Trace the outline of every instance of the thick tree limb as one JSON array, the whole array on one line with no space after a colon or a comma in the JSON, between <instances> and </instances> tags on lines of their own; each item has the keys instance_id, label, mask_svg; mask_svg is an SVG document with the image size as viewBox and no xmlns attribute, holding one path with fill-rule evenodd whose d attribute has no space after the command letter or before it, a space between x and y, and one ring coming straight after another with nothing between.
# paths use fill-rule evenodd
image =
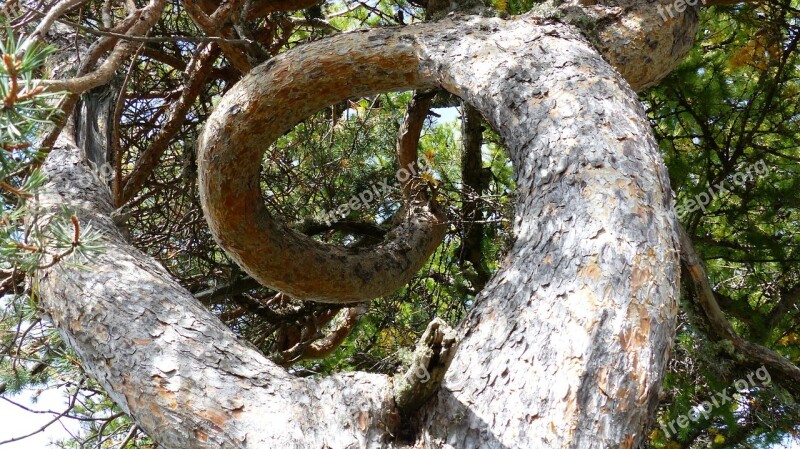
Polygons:
<instances>
[{"instance_id":1,"label":"thick tree limb","mask_svg":"<svg viewBox=\"0 0 800 449\"><path fill-rule=\"evenodd\" d=\"M558 5L560 19L567 22L582 30L606 60L620 72L634 90L639 91L656 84L672 71L688 52L693 44L698 22L699 1L696 7L688 6L685 11L666 22L657 12L659 7L672 7L674 1L659 0L652 3L633 0L587 2L580 0L568 0Z\"/></svg>"},{"instance_id":2,"label":"thick tree limb","mask_svg":"<svg viewBox=\"0 0 800 449\"><path fill-rule=\"evenodd\" d=\"M403 122L398 131L398 135L396 151L399 164L401 168L418 166L418 147L425 120L432 104L433 98L436 94L436 90L418 93L413 96L407 108ZM406 185L408 180L400 182L407 193Z\"/></svg>"},{"instance_id":3,"label":"thick tree limb","mask_svg":"<svg viewBox=\"0 0 800 449\"><path fill-rule=\"evenodd\" d=\"M257 268L249 273L272 271L265 283L282 290L308 281L308 292L327 287L333 297L358 268L368 282L381 275L379 257L362 253L350 272L336 265L354 253L341 253L303 241L268 216L253 178L261 162L261 150L308 115L345 99L389 91L443 87L476 107L507 143L521 192L514 229L517 239L503 272L491 279L459 333L464 337L436 399L425 406L422 441L443 442L459 447L533 447L545 440L549 447L631 447L643 437L640 430L655 407L677 311L678 260L666 172L642 108L627 84L572 27L527 16L507 20L451 16L439 22L340 35L291 50L256 68L222 98L201 136L198 161L202 200L213 234L230 255L245 267L252 262ZM644 85L676 65L675 42L652 42L671 51L634 82ZM650 44L617 49L632 58L663 54ZM686 24L650 21L673 39ZM289 273L306 273L308 279L281 278L278 265L290 265ZM636 27L633 34L653 31Z\"/></svg>"},{"instance_id":4,"label":"thick tree limb","mask_svg":"<svg viewBox=\"0 0 800 449\"><path fill-rule=\"evenodd\" d=\"M440 22L343 35L294 49L259 67L219 103L218 110L231 121L218 121L205 128L203 137L241 135L239 115L263 118L262 127L231 143L261 147L306 116L342 98L399 89L445 87L479 109L508 145L521 193L513 232L517 237L504 270L490 281L458 333L463 338L441 390L425 409L421 442L458 447L631 447L643 438L639 430L655 405L677 309L677 262L667 176L640 103L617 72L571 26L527 16L510 20L450 17ZM391 438L395 421L392 390L384 377L356 374L317 379L294 379L239 340L152 260L126 243L108 216L113 208L104 186L90 176L73 143L66 138L43 167L51 180L39 197L40 204L55 211L63 204L106 234L105 253L86 271L60 265L41 273L42 304L94 377L137 422L164 447L381 447ZM295 237L253 215L240 214L229 231L217 236L234 253L243 249L233 239L241 227L264 227L288 249ZM260 194L237 196L228 189L217 204L235 212L247 209L239 203L261 203ZM230 179L259 168L260 155L256 150L237 160ZM259 74L278 91L266 99L247 95L249 83L258 84ZM635 39L622 53L664 55ZM658 25L669 30L670 41L653 43L681 52L674 40L679 24ZM287 263L298 254L283 250L268 255ZM654 63L662 73L671 67L673 54ZM229 155L208 151L206 165ZM77 180L92 179L89 189L72 188ZM334 283L338 279L316 271L319 282Z\"/></svg>"},{"instance_id":5,"label":"thick tree limb","mask_svg":"<svg viewBox=\"0 0 800 449\"><path fill-rule=\"evenodd\" d=\"M717 338L728 341L732 344L735 350L745 358L744 364L755 367L764 366L772 373L773 379L789 391L796 397L800 397L800 367L768 348L748 341L740 337L733 328L718 305L701 258L694 247L686 231L680 228L681 258L690 275L697 299L705 315L704 319Z\"/></svg>"},{"instance_id":6,"label":"thick tree limb","mask_svg":"<svg viewBox=\"0 0 800 449\"><path fill-rule=\"evenodd\" d=\"M280 70L292 70L289 79L295 79L296 84L274 83L272 74L257 73L238 84L226 98L234 98L237 104L220 106L209 119L199 140L198 160L201 200L215 238L229 251L234 248L233 257L248 274L268 286L300 299L341 303L369 300L392 292L408 282L438 246L445 234L444 217L435 204L425 197L410 199L400 216L401 224L392 230L384 243L370 248L342 248L321 244L291 229L271 218L262 201L258 182L253 182L258 173L263 152L276 139L286 131L286 122L294 124L305 118L311 108L321 108L348 97L346 88L319 85L326 82L340 84L338 77L323 79L299 66L289 67L279 63ZM319 92L321 88L326 90L310 104L285 110L278 118L269 115L285 104L299 104L292 96ZM229 113L241 109L246 102L257 108L247 114ZM387 84L398 80L398 74L387 78ZM367 50L352 57L367 56L373 51ZM235 164L238 175L230 176ZM257 99L267 100L256 106ZM339 55L330 55L332 61ZM274 65L275 59L266 66Z\"/></svg>"},{"instance_id":7,"label":"thick tree limb","mask_svg":"<svg viewBox=\"0 0 800 449\"><path fill-rule=\"evenodd\" d=\"M86 270L61 264L40 273L41 302L67 343L76 350L88 372L104 387L114 401L162 446L173 448L268 447L379 446L390 437L395 420L391 385L384 376L356 373L315 380L294 378L237 337L173 279L156 261L130 246L108 216L113 209L108 189L93 175L66 131L42 168L49 181L38 197L38 206L57 215L63 206L75 212L84 226L89 223L104 234L104 250ZM38 224L45 227L51 216L41 217Z\"/></svg>"},{"instance_id":8,"label":"thick tree limb","mask_svg":"<svg viewBox=\"0 0 800 449\"><path fill-rule=\"evenodd\" d=\"M407 213L405 223L394 230L393 238L367 252L337 250L327 247L294 232L272 218L263 204L256 179L264 149L305 117L331 104L362 92L358 85L342 88L340 81L346 74L355 78L382 76L386 78L382 83L376 83L373 91L380 91L383 86L414 88L431 88L413 65L417 55L401 52L394 54L399 60L381 62L386 68L376 65L377 58L387 58L369 48L354 47L344 63L340 54L314 55L314 62L325 72L332 71L330 76L322 77L299 66L291 66L285 57L276 57L231 90L209 119L199 140L198 159L201 201L215 239L244 270L265 285L301 299L342 303L367 300L392 292L407 282L434 249L443 234L435 209L423 203L417 205L418 213ZM652 5L642 5L631 0L627 13L641 20L615 21L596 32L596 38L608 40L602 50L605 57L617 66L634 86L646 86L666 75L691 45L681 41L678 48L673 41L676 31L694 30L697 18L687 13L687 20L664 24L652 12ZM648 33L659 33L654 45L631 46L629 40L643 39L651 43ZM300 106L275 115L287 103ZM612 14L604 9L595 12L590 6L586 13ZM630 62L646 59L649 63L640 65ZM288 259L275 256L292 253Z\"/></svg>"},{"instance_id":9,"label":"thick tree limb","mask_svg":"<svg viewBox=\"0 0 800 449\"><path fill-rule=\"evenodd\" d=\"M58 106L62 113L56 120L52 129L42 140L40 145L47 154L63 129L80 98L79 93L68 93L60 102ZM96 63L102 55L111 50L118 41L115 37L104 37L92 43L87 49L77 70L76 76L79 78L88 74L94 67ZM140 9L134 9L117 25L111 30L118 32L127 33L131 28L141 17L143 11ZM63 68L61 64L55 63L49 64L55 68L54 75L58 76Z\"/></svg>"},{"instance_id":10,"label":"thick tree limb","mask_svg":"<svg viewBox=\"0 0 800 449\"><path fill-rule=\"evenodd\" d=\"M475 275L470 277L470 281L476 290L480 291L489 280L490 274L485 262L482 246L484 235L484 227L479 203L483 190L483 174L482 157L483 135L483 119L480 114L475 108L465 103L462 106L462 130L461 134L463 148L461 162L462 179L461 196L462 203L461 214L463 229L462 241L458 251L459 262L463 266L466 261L470 262L475 271Z\"/></svg>"}]
</instances>

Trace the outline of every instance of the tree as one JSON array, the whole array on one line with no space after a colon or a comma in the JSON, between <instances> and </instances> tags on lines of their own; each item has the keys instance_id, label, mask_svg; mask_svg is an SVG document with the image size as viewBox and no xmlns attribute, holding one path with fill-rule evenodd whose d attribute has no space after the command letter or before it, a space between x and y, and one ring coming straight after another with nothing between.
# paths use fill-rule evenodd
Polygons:
<instances>
[{"instance_id":1,"label":"tree","mask_svg":"<svg viewBox=\"0 0 800 449\"><path fill-rule=\"evenodd\" d=\"M41 306L88 373L151 438L164 447L364 447L410 444L462 447L633 447L643 442L657 406L678 315L680 253L708 331L746 357L742 365L764 365L785 379L785 387L796 395L800 368L765 346L742 339L723 315L700 259L674 215L669 179L647 117L634 92L662 81L691 49L699 9L692 7L666 22L651 4L542 4L525 14L505 18L455 14L406 26L332 35L283 51L299 21L271 15L306 7L302 23L323 36L336 28L321 18L314 2L180 3L207 38L200 39L188 63L147 46L149 33L161 36L175 5L156 0L115 22L116 9L105 6L104 27L115 31L84 47L76 75L46 83L49 89L70 92L60 106L69 114L77 104L74 126L63 122L42 139L44 148L53 145L41 168L49 181L37 194L36 207L53 212L64 205L76 219L74 246L82 245L78 230L89 225L103 233L103 250L84 268L57 263L38 271L36 289ZM329 106L389 91L444 89L480 113L509 152L519 196L513 222L513 240L497 273L480 287L471 309L453 334L441 321L432 321L403 380L363 371L301 378L287 372L225 326L153 258L134 248L120 229L134 200L145 204L159 162L188 118L208 116L198 137L196 161L190 143L182 143L186 173L197 172L200 199L211 233L222 248L250 277L280 292L269 300L247 304L253 313L269 316L269 306L295 299L321 301L319 308L300 310L302 326L283 326L273 339L283 364L331 352L351 332L361 312L352 303L390 294L413 276L445 237L445 219L435 191L417 177L403 189L404 206L390 213L398 223L379 244L338 248L303 235L300 226L286 226L262 203L264 151L304 119ZM131 135L127 157L120 146L124 95L114 98L137 73L132 64L121 81L113 75L131 54L146 57L182 68L188 76L164 115L145 113L149 123L127 123L147 145ZM53 21L79 2L64 1L51 10L20 49L45 37ZM317 331L332 320L344 303L346 318L320 339ZM110 191L91 167L114 166ZM399 160L417 160L406 148L401 138ZM226 91L209 116L206 106L221 91ZM36 217L37 226L47 228L53 214ZM232 283L230 288L254 289L247 279ZM342 110L333 107L325 120L336 121ZM50 60L51 75L58 79L60 66ZM427 13L438 17L444 13L431 3ZM271 32L254 40L259 25ZM221 53L230 65L214 65ZM56 28L52 41L68 36ZM406 124L415 114L412 101Z\"/></svg>"}]
</instances>

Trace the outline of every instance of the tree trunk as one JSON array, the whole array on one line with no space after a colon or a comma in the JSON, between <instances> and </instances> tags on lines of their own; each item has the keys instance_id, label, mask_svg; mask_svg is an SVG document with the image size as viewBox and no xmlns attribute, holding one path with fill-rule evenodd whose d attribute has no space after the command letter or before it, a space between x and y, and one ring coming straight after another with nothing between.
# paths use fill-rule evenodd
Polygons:
<instances>
[{"instance_id":1,"label":"tree trunk","mask_svg":"<svg viewBox=\"0 0 800 449\"><path fill-rule=\"evenodd\" d=\"M381 447L387 440L395 419L390 378L364 373L343 374L318 380L295 378L240 339L184 289L159 264L127 243L108 216L113 209L109 191L91 171L66 129L42 168L50 180L47 186L38 196L38 205L57 214L64 204L80 219L84 230L88 224L104 233L104 252L85 271L62 263L41 273L39 284L43 306L69 346L77 352L86 371L102 385L114 401L153 438L166 448Z\"/></svg>"},{"instance_id":2,"label":"tree trunk","mask_svg":"<svg viewBox=\"0 0 800 449\"><path fill-rule=\"evenodd\" d=\"M199 164L205 206L225 211L220 202L242 203L229 188L245 177L230 181L213 170L256 170L260 150L305 116L341 99L391 90L443 87L477 108L504 139L514 163L520 197L514 223L515 242L502 267L476 299L476 305L458 330L461 342L439 394L415 417L417 444L423 447L490 448L522 447L577 448L634 447L655 407L677 313L678 266L675 229L667 175L638 98L621 76L572 26L525 17L512 20L452 17L442 21L401 28L342 34L285 53L255 69L223 98L204 130ZM105 253L85 271L61 264L40 274L42 304L89 371L150 436L167 448L388 447L398 428L391 378L357 372L318 379L296 379L237 337L181 287L158 264L129 245L107 217L112 209L109 193L89 171L67 131L43 167L50 180L38 203L51 209L66 203L80 219L105 232ZM281 242L289 255L294 240ZM239 225L250 220L263 219L238 216ZM255 131L245 120L260 121ZM223 242L238 235L218 234Z\"/></svg>"}]
</instances>

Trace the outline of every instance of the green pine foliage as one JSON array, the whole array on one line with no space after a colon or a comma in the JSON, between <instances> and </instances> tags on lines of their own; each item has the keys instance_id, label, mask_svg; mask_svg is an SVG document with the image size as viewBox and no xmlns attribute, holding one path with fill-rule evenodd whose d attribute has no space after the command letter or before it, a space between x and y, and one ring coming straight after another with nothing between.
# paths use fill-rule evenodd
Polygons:
<instances>
[{"instance_id":1,"label":"green pine foliage","mask_svg":"<svg viewBox=\"0 0 800 449\"><path fill-rule=\"evenodd\" d=\"M800 87L800 60L796 54L800 33L796 0L791 6L766 3L721 7L702 11L700 40L684 63L666 81L643 96L667 164L678 210L684 209L680 219L703 256L720 303L739 335L763 345L800 364L800 341L797 324L797 302L788 305L794 310L777 322L773 319L800 282L800 216L798 212L800 157L800 103L796 100ZM697 326L691 312L691 295L688 291L671 368L664 385L667 399L662 401L657 425L653 428L651 444L659 448L698 447L728 448L751 447L766 448L798 435L800 418L800 404L774 383L733 394L733 401L713 409L708 419L701 417L667 437L659 426L670 422L725 389L734 392L733 383L756 370L736 363L731 347L716 343ZM690 206L712 193L714 197L703 208Z\"/></svg>"}]
</instances>

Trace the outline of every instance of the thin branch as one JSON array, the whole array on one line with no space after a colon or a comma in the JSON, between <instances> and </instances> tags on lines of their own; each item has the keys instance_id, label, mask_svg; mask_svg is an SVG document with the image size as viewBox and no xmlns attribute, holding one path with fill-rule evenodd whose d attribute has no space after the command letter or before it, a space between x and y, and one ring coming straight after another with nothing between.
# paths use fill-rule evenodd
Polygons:
<instances>
[{"instance_id":1,"label":"thin branch","mask_svg":"<svg viewBox=\"0 0 800 449\"><path fill-rule=\"evenodd\" d=\"M92 72L85 75L65 80L49 81L41 81L43 85L50 91L67 91L73 93L80 93L95 87L108 83L113 77L121 63L137 49L131 42L125 41L116 47L104 62ZM142 9L141 19L131 26L126 34L130 36L140 36L146 34L153 25L158 21L165 6L167 0L151 0L150 4Z\"/></svg>"},{"instance_id":2,"label":"thin branch","mask_svg":"<svg viewBox=\"0 0 800 449\"><path fill-rule=\"evenodd\" d=\"M112 187L112 193L115 204L120 204L122 183L122 156L121 139L119 131L120 124L127 92L127 87L131 77L135 62L145 45L140 45L133 57L127 71L119 90L112 117L112 154L114 165L114 177Z\"/></svg>"},{"instance_id":3,"label":"thin branch","mask_svg":"<svg viewBox=\"0 0 800 449\"><path fill-rule=\"evenodd\" d=\"M32 194L16 188L12 186L6 182L0 179L0 188L4 189L22 198L32 198L33 196Z\"/></svg>"},{"instance_id":4,"label":"thin branch","mask_svg":"<svg viewBox=\"0 0 800 449\"><path fill-rule=\"evenodd\" d=\"M138 425L133 425L123 441L121 442L119 446L116 447L119 449L124 449L129 442L133 440L133 439L136 435L139 429Z\"/></svg>"},{"instance_id":5,"label":"thin branch","mask_svg":"<svg viewBox=\"0 0 800 449\"><path fill-rule=\"evenodd\" d=\"M703 0L703 5L708 6L727 6L745 3L755 4L760 2L760 0Z\"/></svg>"},{"instance_id":6,"label":"thin branch","mask_svg":"<svg viewBox=\"0 0 800 449\"><path fill-rule=\"evenodd\" d=\"M219 48L213 45L203 48L193 62L187 67L186 74L187 83L182 91L178 100L172 106L167 121L149 146L137 160L131 173L123 180L119 199L118 208L126 203L139 192L159 162L162 155L167 149L175 136L179 132L188 112L209 76L211 69L219 54Z\"/></svg>"},{"instance_id":7,"label":"thin branch","mask_svg":"<svg viewBox=\"0 0 800 449\"><path fill-rule=\"evenodd\" d=\"M689 274L699 303L704 314L704 318L711 330L717 338L730 342L736 350L744 356L748 365L759 366L764 365L769 372L780 374L772 377L794 395L800 398L800 368L776 352L768 348L748 341L739 336L725 316L718 304L701 259L685 230L680 226L679 235L681 250L681 258Z\"/></svg>"},{"instance_id":8,"label":"thin branch","mask_svg":"<svg viewBox=\"0 0 800 449\"><path fill-rule=\"evenodd\" d=\"M146 43L189 42L194 43L224 43L232 45L249 45L254 43L251 40L238 38L227 38L216 36L152 36L148 37L125 34L109 30L102 30L93 28L74 22L64 19L57 19L58 22L91 34L107 37L112 37L119 40ZM33 10L35 14L42 14L40 11Z\"/></svg>"},{"instance_id":9,"label":"thin branch","mask_svg":"<svg viewBox=\"0 0 800 449\"><path fill-rule=\"evenodd\" d=\"M21 56L31 47L36 43L42 40L58 17L64 14L72 8L85 2L85 0L62 0L51 8L37 26L33 33L28 37L23 42L18 48L16 55Z\"/></svg>"},{"instance_id":10,"label":"thin branch","mask_svg":"<svg viewBox=\"0 0 800 449\"><path fill-rule=\"evenodd\" d=\"M230 27L225 25L232 11L235 2L228 2L220 4L211 16L206 15L200 5L193 1L183 0L181 3L193 22L204 32L210 36L215 36L227 39L232 39L233 31ZM238 71L243 74L249 72L251 67L246 54L243 49L234 47L222 42L220 46L224 54L234 67Z\"/></svg>"},{"instance_id":11,"label":"thin branch","mask_svg":"<svg viewBox=\"0 0 800 449\"><path fill-rule=\"evenodd\" d=\"M41 156L37 158L34 168L42 164L53 145L63 129L67 125L68 119L79 99L79 94L74 92L64 97L59 103L57 108L63 112L56 119L52 128L42 141L40 145L42 152ZM160 6L156 6L157 12L153 12L149 20L140 20L147 9L153 6L153 3L142 9L130 9L134 6L129 4L130 13L119 25L114 28L115 33L123 31L128 34L147 33L152 26L147 24L151 21L154 25L158 20L165 5L165 0L150 0L153 2L158 2ZM90 46L87 56L77 70L77 77L81 78L88 74L95 63L105 51L110 50L120 39L113 37L103 37ZM131 47L130 43L125 43L122 47ZM145 29L141 31L142 25L146 25ZM109 76L113 76L113 71ZM106 60L107 64L110 58Z\"/></svg>"},{"instance_id":12,"label":"thin branch","mask_svg":"<svg viewBox=\"0 0 800 449\"><path fill-rule=\"evenodd\" d=\"M194 294L195 298L204 303L209 304L213 303L219 299L239 294L262 287L259 283L250 277L246 277L237 280L229 284L215 287Z\"/></svg>"},{"instance_id":13,"label":"thin branch","mask_svg":"<svg viewBox=\"0 0 800 449\"><path fill-rule=\"evenodd\" d=\"M360 307L352 307L345 310L345 317L342 323L335 329L322 339L314 342L307 346L302 354L302 359L317 359L326 357L338 348L351 333L363 312Z\"/></svg>"},{"instance_id":14,"label":"thin branch","mask_svg":"<svg viewBox=\"0 0 800 449\"><path fill-rule=\"evenodd\" d=\"M48 365L44 362L39 361L28 371L28 377L33 376L41 373ZM0 383L0 395L4 394L8 388L6 383Z\"/></svg>"},{"instance_id":15,"label":"thin branch","mask_svg":"<svg viewBox=\"0 0 800 449\"><path fill-rule=\"evenodd\" d=\"M71 396L69 403L66 409L62 412L57 415L51 420L46 423L37 429L25 435L18 437L11 438L3 441L0 441L0 445L6 444L22 440L44 431L50 426L58 421L63 417L67 415L74 408L77 397L77 389L76 393ZM4 399L8 401L8 398L1 398Z\"/></svg>"},{"instance_id":16,"label":"thin branch","mask_svg":"<svg viewBox=\"0 0 800 449\"><path fill-rule=\"evenodd\" d=\"M322 2L322 0L255 0L251 2L246 15L246 20L252 20L265 17L270 14L276 12L287 12L310 8Z\"/></svg>"}]
</instances>

